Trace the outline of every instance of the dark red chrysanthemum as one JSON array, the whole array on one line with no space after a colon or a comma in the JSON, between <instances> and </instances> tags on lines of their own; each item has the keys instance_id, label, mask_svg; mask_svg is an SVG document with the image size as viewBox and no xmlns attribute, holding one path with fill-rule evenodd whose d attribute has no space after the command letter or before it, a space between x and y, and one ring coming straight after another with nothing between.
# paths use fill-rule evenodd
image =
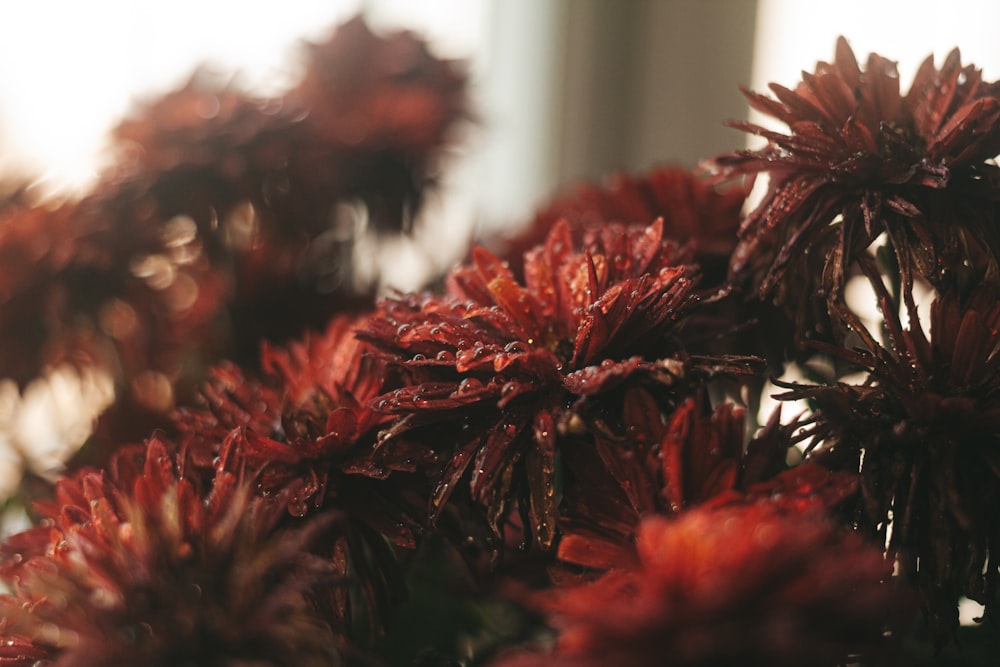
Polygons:
<instances>
[{"instance_id":1,"label":"dark red chrysanthemum","mask_svg":"<svg viewBox=\"0 0 1000 667\"><path fill-rule=\"evenodd\" d=\"M603 432L594 436L594 447L564 448L568 481L564 482L565 508L560 519L559 560L600 570L621 566L635 559L635 532L643 518L654 514L669 515L696 507L763 502L792 513L831 510L855 494L858 485L856 473L830 471L809 462L791 469L785 464L794 426L780 426L776 417L745 446L746 421L743 408L725 402L710 411L704 398L685 400L666 421L656 400L646 391L635 387L626 393L623 409L625 429L620 438Z\"/></svg>"},{"instance_id":2,"label":"dark red chrysanthemum","mask_svg":"<svg viewBox=\"0 0 1000 667\"><path fill-rule=\"evenodd\" d=\"M235 474L220 470L209 493L202 494L164 443L154 438L146 446L121 449L108 473L86 470L57 484L57 501L41 508L46 518L39 526L12 538L4 547L4 575L15 591L0 604L12 631L53 651L52 664L58 667L93 665L284 665L293 654L298 664L329 665L336 660L337 639L310 601L318 585L335 585L332 563L309 553L319 531L330 529L328 519L293 529L275 530L285 507L279 502L254 498L250 487Z\"/></svg>"},{"instance_id":3,"label":"dark red chrysanthemum","mask_svg":"<svg viewBox=\"0 0 1000 667\"><path fill-rule=\"evenodd\" d=\"M741 151L715 158L713 165L725 175L767 173L771 178L762 203L745 220L730 268L735 275L753 274L762 295L783 291L796 298L816 290L838 301L851 263L885 231L903 265L912 266L931 282L941 286L997 267L1000 244L994 203L998 172L992 158L1000 152L1000 98L996 84L984 83L979 69L961 65L959 51L952 51L939 70L929 57L920 68L907 94L901 95L895 63L873 54L862 70L845 39L839 39L834 63L822 63L793 90L771 84L776 100L747 91L751 107L788 125L787 135L742 122L733 125L769 140L761 150Z\"/></svg>"},{"instance_id":4,"label":"dark red chrysanthemum","mask_svg":"<svg viewBox=\"0 0 1000 667\"><path fill-rule=\"evenodd\" d=\"M432 502L435 515L469 471L472 498L486 509L490 523L498 534L510 500L516 499L540 545L549 546L555 535L556 504L555 474L558 441L567 434L593 432L620 425L614 399L626 385L647 385L660 395L680 393L689 381L696 384L715 371L746 371L746 360L689 358L684 352L684 327L703 298L696 289L698 268L683 263L688 254L664 236L660 220L647 227L610 226L589 235L578 251L565 221L556 225L544 245L526 255L524 285L519 284L507 266L482 247L473 251L473 263L450 274L447 297L409 296L385 300L359 333L411 370L407 385L383 396L374 404L379 410L403 416L382 438L382 448L415 439L437 448L448 459Z\"/></svg>"},{"instance_id":5,"label":"dark red chrysanthemum","mask_svg":"<svg viewBox=\"0 0 1000 667\"><path fill-rule=\"evenodd\" d=\"M881 295L890 345L888 350L867 339L867 348L853 352L831 350L870 374L862 385L811 386L791 385L786 398L810 398L819 412L810 431L818 448L814 457L831 465L860 469L866 520L921 591L939 641L958 628L957 600L964 595L987 605L988 616L994 613L1000 575L995 553L1000 547L1000 517L995 510L1000 500L1000 359L996 337L1000 322L1000 302L992 291L984 290L965 300L946 293L931 305L930 340L922 329L914 303L908 304L909 328L904 328L889 306L888 294Z\"/></svg>"},{"instance_id":6,"label":"dark red chrysanthemum","mask_svg":"<svg viewBox=\"0 0 1000 667\"><path fill-rule=\"evenodd\" d=\"M282 497L290 515L299 517L334 508L344 514L343 530L321 547L343 579L352 581L364 602L363 614L352 608L350 597L342 588L330 589L329 603L348 634L366 624L364 643L374 641L389 611L402 595L401 575L393 547L412 549L423 527L427 493L424 476L410 474L433 459L427 448L374 449L377 429L390 418L369 408L367 402L379 394L391 374L381 360L366 353L366 345L355 339L353 331L360 320L352 316L339 316L332 320L325 331L282 346L266 345L262 356L263 380L251 379L231 365L219 366L202 392L201 407L178 410L175 421L185 453L201 471L238 466L254 477L257 494Z\"/></svg>"},{"instance_id":7,"label":"dark red chrysanthemum","mask_svg":"<svg viewBox=\"0 0 1000 667\"><path fill-rule=\"evenodd\" d=\"M658 167L641 175L617 174L603 185L585 185L555 199L543 207L524 231L504 241L501 256L510 262L515 275L521 275L523 253L543 242L556 222L565 219L576 236L610 223L645 224L658 218L663 219L665 237L681 242L694 242L694 260L703 268L708 284L718 284L724 279L726 266L737 239L736 234L741 221L741 211L747 191L743 186L714 187L687 169L675 166Z\"/></svg>"},{"instance_id":8,"label":"dark red chrysanthemum","mask_svg":"<svg viewBox=\"0 0 1000 667\"><path fill-rule=\"evenodd\" d=\"M265 345L262 357L264 380L251 379L235 366L224 364L212 369L212 379L202 389L199 408L181 408L174 417L175 428L182 433L181 444L195 465L209 469L227 464L219 458L231 459L259 475L258 484L264 493L285 492L291 513L299 516L324 506L346 477L384 479L393 471L412 472L430 453L414 448L390 459L387 451L374 451L375 431L390 419L367 404L381 392L391 373L382 360L371 355L366 345L354 338L354 328L365 320L352 316L334 317L323 334L309 334L284 346Z\"/></svg>"},{"instance_id":9,"label":"dark red chrysanthemum","mask_svg":"<svg viewBox=\"0 0 1000 667\"><path fill-rule=\"evenodd\" d=\"M551 665L580 667L608 665L702 667L729 665L780 667L832 666L849 662L850 657L879 649L897 597L896 589L886 582L892 571L879 550L864 543L858 535L835 528L820 516L783 513L766 504L725 508L696 508L674 518L648 517L638 529L638 563L633 567L609 572L594 582L552 590L533 597L560 633L552 654L512 653L495 664L510 667Z\"/></svg>"}]
</instances>

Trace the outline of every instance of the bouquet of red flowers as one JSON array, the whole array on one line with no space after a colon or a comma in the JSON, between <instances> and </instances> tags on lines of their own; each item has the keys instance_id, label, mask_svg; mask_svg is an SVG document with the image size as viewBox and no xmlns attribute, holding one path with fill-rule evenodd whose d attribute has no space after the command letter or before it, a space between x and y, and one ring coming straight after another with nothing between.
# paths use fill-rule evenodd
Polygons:
<instances>
[{"instance_id":1,"label":"bouquet of red flowers","mask_svg":"<svg viewBox=\"0 0 1000 667\"><path fill-rule=\"evenodd\" d=\"M0 370L22 386L53 367L110 377L114 396L86 444L51 484L27 475L14 501L26 504L32 524L0 545L0 666L179 665L698 665L978 664L990 654L1000 574L1000 174L1000 88L953 52L939 68L929 57L904 93L893 62L873 54L862 67L845 40L793 89L771 85L771 96L746 91L752 107L788 126L785 132L734 122L764 140L761 147L709 158L694 171L670 165L559 195L513 238L485 239L433 289L376 298L370 285L356 280L356 236L404 232L439 170L441 153L469 112L460 65L437 59L409 32L378 37L356 18L310 49L301 82L279 98L260 99L199 74L116 128L117 162L86 197L61 203L33 202L23 189L10 188L0 204ZM775 380L779 399L805 401L806 411L760 414L767 379L794 364L808 380ZM983 606L979 624L960 627L958 606L969 599ZM876 317L848 293L849 283L870 294ZM758 175L764 196L746 203Z\"/></svg>"}]
</instances>

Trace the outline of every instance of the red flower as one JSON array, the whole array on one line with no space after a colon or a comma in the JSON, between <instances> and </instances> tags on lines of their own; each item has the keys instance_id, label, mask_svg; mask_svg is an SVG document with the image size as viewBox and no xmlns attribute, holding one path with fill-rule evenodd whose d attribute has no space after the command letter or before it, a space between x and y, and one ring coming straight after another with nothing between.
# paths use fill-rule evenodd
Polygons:
<instances>
[{"instance_id":1,"label":"red flower","mask_svg":"<svg viewBox=\"0 0 1000 667\"><path fill-rule=\"evenodd\" d=\"M447 297L411 296L386 300L359 333L412 372L407 384L373 403L381 411L402 415L402 419L382 434L380 448L411 440L430 444L449 458L432 501L434 516L471 468L469 489L475 501L486 509L489 522L498 535L509 501L516 499L520 511L530 513L530 527L540 545L547 548L554 538L557 500L554 481L558 443L565 434L593 432L620 421L613 408L621 387L637 384L649 386L660 396L682 394L688 383L697 384L716 371L746 371L746 359L704 359L687 357L683 343L685 328L703 297L695 290L698 274L678 245L664 238L661 220L647 227L611 226L589 235L581 251L576 251L567 224L557 224L545 244L526 255L524 287L501 261L481 247L473 251L473 264L450 274Z\"/></svg>"},{"instance_id":2,"label":"red flower","mask_svg":"<svg viewBox=\"0 0 1000 667\"><path fill-rule=\"evenodd\" d=\"M556 198L540 210L526 229L504 242L502 257L510 262L515 275L521 275L523 253L543 242L554 225L561 220L566 220L574 234L580 237L588 230L594 230L609 223L645 224L658 218L663 218L664 237L680 242L694 242L694 258L706 273L709 284L715 285L723 281L730 254L735 246L746 188L734 185L723 188L714 187L688 170L675 166L656 168L642 175L617 174L603 185L584 185L569 193Z\"/></svg>"},{"instance_id":3,"label":"red flower","mask_svg":"<svg viewBox=\"0 0 1000 667\"><path fill-rule=\"evenodd\" d=\"M51 648L41 645L23 636L8 632L5 621L0 621L0 667L40 667L50 663L56 652Z\"/></svg>"},{"instance_id":4,"label":"red flower","mask_svg":"<svg viewBox=\"0 0 1000 667\"><path fill-rule=\"evenodd\" d=\"M249 380L233 366L221 366L213 371L214 378L203 390L201 408L181 409L174 418L185 452L200 471L239 468L254 478L256 492L263 497L280 497L292 516L299 517L334 508L344 514L343 530L323 547L333 559L341 577L353 577L366 603L367 642L372 642L384 623L387 613L402 597L402 580L393 546L412 550L425 523L422 516L428 500L424 476L413 473L433 458L426 448L374 449L376 430L389 419L366 406L392 375L380 360L365 353L367 346L354 339L353 330L359 319L343 315L332 320L324 334L310 334L281 348L266 344L262 357L265 381ZM352 620L361 616L351 608L346 592L339 588L329 591L338 619L353 631Z\"/></svg>"},{"instance_id":5,"label":"red flower","mask_svg":"<svg viewBox=\"0 0 1000 667\"><path fill-rule=\"evenodd\" d=\"M127 188L121 189L111 210L105 192L94 194L80 202L48 207L11 206L0 213L0 339L4 342L0 356L5 375L25 384L46 366L65 362L117 367L140 405L158 405L162 411L163 400L140 388L142 374L170 374L192 338L209 346L212 342L205 323L215 311L222 289L217 276L213 276L196 246L175 238L171 250L163 245L171 231L180 235L183 223L136 224L144 204ZM173 401L168 390L165 403Z\"/></svg>"},{"instance_id":6,"label":"red flower","mask_svg":"<svg viewBox=\"0 0 1000 667\"><path fill-rule=\"evenodd\" d=\"M275 530L283 504L253 497L251 489L235 475L220 470L209 493L203 495L165 445L154 438L143 448L126 448L118 453L108 474L87 470L57 484L57 503L40 508L48 520L5 545L7 581L12 582L16 593L0 603L12 630L34 642L52 647L56 666L128 664L173 665L186 663L230 665L280 665L293 653L300 664L327 665L336 658L337 641L327 621L312 606L310 599L318 583L333 584L331 562L310 554L308 547L331 523L327 520L288 530Z\"/></svg>"},{"instance_id":7,"label":"red flower","mask_svg":"<svg viewBox=\"0 0 1000 667\"><path fill-rule=\"evenodd\" d=\"M957 601L963 595L982 602L992 614L1000 581L1000 569L990 554L1000 548L1000 518L994 510L1000 495L1000 355L995 342L1000 321L1000 303L992 291L985 290L964 301L949 293L938 298L931 307L930 340L922 329L914 303L908 304L909 328L905 329L889 307L889 295L882 294L882 312L886 315L889 349L883 348L868 336L866 349L853 352L829 349L870 374L864 384L827 386L792 385L784 398L809 398L818 412L809 432L818 448L812 457L828 465L860 470L866 521L898 561L904 574L918 584L939 643L958 627Z\"/></svg>"},{"instance_id":8,"label":"red flower","mask_svg":"<svg viewBox=\"0 0 1000 667\"><path fill-rule=\"evenodd\" d=\"M560 632L552 654L511 653L496 663L505 667L627 665L633 667L670 664L678 667L732 665L779 667L833 666L881 648L883 631L898 599L896 590L885 583L891 570L878 549L865 545L857 534L841 531L818 516L782 513L767 505L693 509L674 518L648 517L638 530L638 563L630 568L612 571L593 582L538 594L532 599Z\"/></svg>"},{"instance_id":9,"label":"red flower","mask_svg":"<svg viewBox=\"0 0 1000 667\"><path fill-rule=\"evenodd\" d=\"M789 125L787 135L744 123L733 125L768 139L764 149L738 152L716 158L714 164L724 175L765 173L771 175L766 197L743 225L730 270L737 275L752 273L762 295L788 290L791 296L819 292L838 302L852 263L885 231L906 271L911 265L934 284L943 285L957 280L966 281L990 267L996 270L1000 245L991 193L998 181L997 167L990 161L1000 150L1000 89L983 81L979 69L961 65L957 49L950 54L939 71L929 57L920 68L907 94L901 96L895 64L873 53L862 70L845 39L839 39L833 64L819 63L815 74L806 74L794 91L772 83L771 89L778 100L747 92L752 107Z\"/></svg>"},{"instance_id":10,"label":"red flower","mask_svg":"<svg viewBox=\"0 0 1000 667\"><path fill-rule=\"evenodd\" d=\"M265 345L262 356L265 381L250 379L235 366L224 364L212 369L212 378L201 391L200 407L179 409L173 420L186 453L198 467L210 469L235 463L259 474L258 484L263 492L270 494L281 490L288 495L290 512L300 516L327 503L344 476L384 479L393 471L411 472L430 454L415 448L388 458L388 452L373 450L376 429L388 422L388 417L371 409L367 403L378 395L392 375L381 360L371 356L365 345L355 339L353 329L361 320L351 315L334 317L323 334L310 334L283 347Z\"/></svg>"},{"instance_id":11,"label":"red flower","mask_svg":"<svg viewBox=\"0 0 1000 667\"><path fill-rule=\"evenodd\" d=\"M705 397L684 401L666 421L652 395L641 389L630 389L624 401L625 435L596 434L593 447L566 447L564 454L568 479L564 482L565 506L560 523L563 534L557 553L561 561L600 570L627 565L635 561L635 531L644 517L679 513L698 507L762 502L792 513L832 510L857 492L857 475L849 472L831 472L810 462L789 470L785 461L795 426L780 426L776 417L745 446L746 423L743 409L727 402L709 411Z\"/></svg>"}]
</instances>

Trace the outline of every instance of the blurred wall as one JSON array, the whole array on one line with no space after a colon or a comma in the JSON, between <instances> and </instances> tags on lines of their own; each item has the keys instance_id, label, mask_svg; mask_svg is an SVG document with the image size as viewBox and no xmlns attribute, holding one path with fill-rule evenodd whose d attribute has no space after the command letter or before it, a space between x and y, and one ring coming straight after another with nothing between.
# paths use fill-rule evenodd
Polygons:
<instances>
[{"instance_id":1,"label":"blurred wall","mask_svg":"<svg viewBox=\"0 0 1000 667\"><path fill-rule=\"evenodd\" d=\"M729 119L747 119L748 108L738 87L751 81L757 0L491 0L483 47L475 58L476 99L482 112L480 133L474 141L468 172L469 193L477 203L477 227L486 231L528 221L532 212L555 192L584 180L595 181L617 170L643 170L654 164L669 162L693 166L701 159L745 145L745 136L723 125Z\"/></svg>"},{"instance_id":2,"label":"blurred wall","mask_svg":"<svg viewBox=\"0 0 1000 667\"><path fill-rule=\"evenodd\" d=\"M743 134L723 126L726 120L747 118L748 108L738 87L751 81L757 2L751 0L572 0L565 4L562 73L555 111L560 138L556 160L556 180L560 183L596 178L616 169L641 170L659 162L675 162L692 166L699 160L744 144Z\"/></svg>"}]
</instances>

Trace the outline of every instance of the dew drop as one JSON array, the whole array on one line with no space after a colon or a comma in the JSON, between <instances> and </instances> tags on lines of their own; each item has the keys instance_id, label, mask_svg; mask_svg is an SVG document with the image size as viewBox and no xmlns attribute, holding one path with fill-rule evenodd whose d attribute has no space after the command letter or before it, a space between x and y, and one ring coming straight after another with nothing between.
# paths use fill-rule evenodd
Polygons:
<instances>
[{"instance_id":1,"label":"dew drop","mask_svg":"<svg viewBox=\"0 0 1000 667\"><path fill-rule=\"evenodd\" d=\"M586 425L583 419L578 414L574 413L569 418L567 424L567 429L570 433L579 435L586 432Z\"/></svg>"},{"instance_id":2,"label":"dew drop","mask_svg":"<svg viewBox=\"0 0 1000 667\"><path fill-rule=\"evenodd\" d=\"M458 394L464 394L474 392L483 387L482 382L474 378L465 378L460 383L458 387Z\"/></svg>"},{"instance_id":3,"label":"dew drop","mask_svg":"<svg viewBox=\"0 0 1000 667\"><path fill-rule=\"evenodd\" d=\"M425 395L421 394L416 394L413 398L413 403L415 407L422 408L427 408L433 406L433 399L429 398Z\"/></svg>"},{"instance_id":4,"label":"dew drop","mask_svg":"<svg viewBox=\"0 0 1000 667\"><path fill-rule=\"evenodd\" d=\"M431 501L434 508L440 508L441 505L450 485L448 482L441 482L435 489Z\"/></svg>"}]
</instances>

